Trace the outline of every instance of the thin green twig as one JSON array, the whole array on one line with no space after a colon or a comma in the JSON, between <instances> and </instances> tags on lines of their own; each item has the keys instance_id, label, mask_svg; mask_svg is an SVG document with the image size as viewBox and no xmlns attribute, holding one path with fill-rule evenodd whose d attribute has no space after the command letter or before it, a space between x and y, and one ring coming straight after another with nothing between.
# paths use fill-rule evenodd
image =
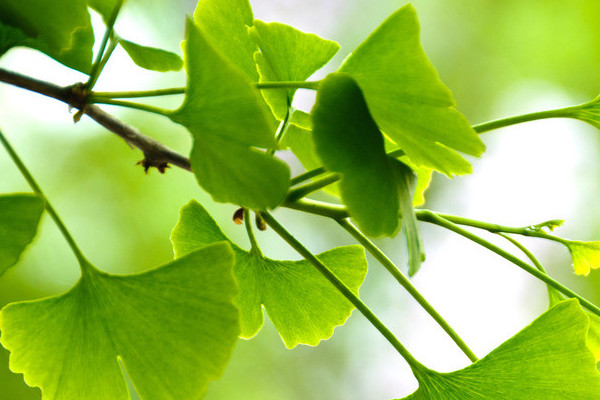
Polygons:
<instances>
[{"instance_id":1,"label":"thin green twig","mask_svg":"<svg viewBox=\"0 0 600 400\"><path fill-rule=\"evenodd\" d=\"M250 210L244 207L244 220L245 226L247 233L251 246L251 252L257 255L262 257L263 255L256 238L252 227L251 214Z\"/></svg>"},{"instance_id":2,"label":"thin green twig","mask_svg":"<svg viewBox=\"0 0 600 400\"><path fill-rule=\"evenodd\" d=\"M526 122L543 119L554 118L572 118L572 112L577 106L574 107L569 107L532 113L499 119L479 124L473 125L472 128L478 133L482 133L501 128Z\"/></svg>"},{"instance_id":3,"label":"thin green twig","mask_svg":"<svg viewBox=\"0 0 600 400\"><path fill-rule=\"evenodd\" d=\"M105 104L135 109L152 113L163 116L169 116L173 111L161 108L145 104L107 98L102 98L97 96L92 97L87 100L91 103L101 104Z\"/></svg>"}]
</instances>

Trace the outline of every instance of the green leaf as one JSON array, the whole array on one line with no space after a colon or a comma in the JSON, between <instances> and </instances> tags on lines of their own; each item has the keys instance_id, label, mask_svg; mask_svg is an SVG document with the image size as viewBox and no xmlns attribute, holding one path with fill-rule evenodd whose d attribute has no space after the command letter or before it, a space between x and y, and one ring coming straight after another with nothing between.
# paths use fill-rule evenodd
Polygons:
<instances>
[{"instance_id":1,"label":"green leaf","mask_svg":"<svg viewBox=\"0 0 600 400\"><path fill-rule=\"evenodd\" d=\"M575 299L561 302L538 318L534 322L479 361L461 370L450 373L438 373L434 371L426 371L419 374L419 390L404 399L458 400L529 400L533 399L556 400L590 400L600 398L600 376L592 355L586 345L585 340L590 321Z\"/></svg>"},{"instance_id":2,"label":"green leaf","mask_svg":"<svg viewBox=\"0 0 600 400\"><path fill-rule=\"evenodd\" d=\"M245 251L232 243L236 258L234 273L239 286L239 294L237 301L241 316L241 337L250 338L257 334L264 322L262 305L288 348L292 348L300 343L315 345L331 336L335 327L344 323L351 313L353 307L314 267L305 261L280 261L267 258L255 251ZM181 209L181 218L171 234L176 258L206 244L225 240L229 241L205 209L198 202L192 201ZM360 286L366 275L367 267L364 251L360 246L354 245L332 249L317 256L324 263L357 294Z\"/></svg>"},{"instance_id":3,"label":"green leaf","mask_svg":"<svg viewBox=\"0 0 600 400\"><path fill-rule=\"evenodd\" d=\"M32 194L15 194L0 196L0 275L2 275L8 268L17 263L22 253L35 236L40 219L44 209L44 203L42 199Z\"/></svg>"},{"instance_id":4,"label":"green leaf","mask_svg":"<svg viewBox=\"0 0 600 400\"><path fill-rule=\"evenodd\" d=\"M192 22L188 20L188 35L184 48L188 85L185 99L181 107L170 115L172 120L185 126L193 135L194 143L190 157L193 171L200 185L211 194L215 201L232 203L254 209L274 208L283 201L289 186L290 169L284 162L256 148L275 148L274 129L268 121L269 112L260 97L260 93L252 88L248 78L219 53L209 42L202 31Z\"/></svg>"},{"instance_id":5,"label":"green leaf","mask_svg":"<svg viewBox=\"0 0 600 400\"><path fill-rule=\"evenodd\" d=\"M260 82L279 81L304 81L322 67L338 52L340 47L338 43L324 39L314 34L307 34L287 25L279 23L265 23L259 20L255 20L254 25L248 32L258 45L261 50L253 55L260 75ZM291 105L296 89L287 90L264 90L263 95L276 117L281 121L285 118L288 108Z\"/></svg>"},{"instance_id":6,"label":"green leaf","mask_svg":"<svg viewBox=\"0 0 600 400\"><path fill-rule=\"evenodd\" d=\"M125 400L129 398L120 362L143 400L197 399L203 394L209 381L220 377L231 354L239 333L238 311L234 304L237 288L232 274L233 254L227 243L208 246L157 269L137 275L115 276L97 271L84 275L72 289L63 295L44 299L10 304L0 311L1 343L11 352L10 367L14 373L23 373L27 385L41 387L43 399L52 400Z\"/></svg>"},{"instance_id":7,"label":"green leaf","mask_svg":"<svg viewBox=\"0 0 600 400\"><path fill-rule=\"evenodd\" d=\"M177 54L157 48L143 46L120 38L119 42L123 48L129 55L136 65L143 68L160 72L173 71L179 71L183 66L183 61Z\"/></svg>"},{"instance_id":8,"label":"green leaf","mask_svg":"<svg viewBox=\"0 0 600 400\"><path fill-rule=\"evenodd\" d=\"M422 49L419 38L419 26L415 10L410 4L396 11L368 37L346 60L339 71L348 73L357 81L363 92L370 111L379 128L397 142L413 163L435 169L448 175L471 173L471 165L455 151L459 151L473 155L480 155L484 150L483 144L465 117L454 108L455 103L451 93L444 85Z\"/></svg>"},{"instance_id":9,"label":"green leaf","mask_svg":"<svg viewBox=\"0 0 600 400\"><path fill-rule=\"evenodd\" d=\"M122 0L87 0L88 5L102 15L105 22L109 20L113 12L119 1L124 1Z\"/></svg>"},{"instance_id":10,"label":"green leaf","mask_svg":"<svg viewBox=\"0 0 600 400\"><path fill-rule=\"evenodd\" d=\"M312 119L311 115L305 112L300 110L294 109L291 116L290 123L307 130L312 130L313 126L312 123Z\"/></svg>"},{"instance_id":11,"label":"green leaf","mask_svg":"<svg viewBox=\"0 0 600 400\"><path fill-rule=\"evenodd\" d=\"M198 2L194 15L194 20L204 33L206 38L221 52L223 56L236 66L249 78L254 82L258 81L259 77L253 56L258 47L248 33L248 27L252 26L254 18L250 4L248 0L203 0Z\"/></svg>"},{"instance_id":12,"label":"green leaf","mask_svg":"<svg viewBox=\"0 0 600 400\"><path fill-rule=\"evenodd\" d=\"M577 275L588 275L592 269L596 269L600 267L600 241L591 241L587 242L583 241L564 240L563 238L562 242L568 249L571 255L574 270Z\"/></svg>"},{"instance_id":13,"label":"green leaf","mask_svg":"<svg viewBox=\"0 0 600 400\"><path fill-rule=\"evenodd\" d=\"M34 40L29 37L21 30L17 28L13 27L9 25L5 25L0 22L0 56L4 55L9 49L19 46L30 46L33 44Z\"/></svg>"},{"instance_id":14,"label":"green leaf","mask_svg":"<svg viewBox=\"0 0 600 400\"><path fill-rule=\"evenodd\" d=\"M314 145L311 131L300 127L296 125L290 124L286 130L284 135L281 140L280 145L284 148L289 148L299 160L306 170L311 170L322 166L322 162L317 156Z\"/></svg>"},{"instance_id":15,"label":"green leaf","mask_svg":"<svg viewBox=\"0 0 600 400\"><path fill-rule=\"evenodd\" d=\"M348 74L334 73L324 79L319 90L313 112L313 138L318 156L329 170L343 174L340 184L341 198L362 231L371 236L393 235L397 232L399 217L399 201L396 180L390 158L386 154L382 135L370 114L360 89L354 80Z\"/></svg>"},{"instance_id":16,"label":"green leaf","mask_svg":"<svg viewBox=\"0 0 600 400\"><path fill-rule=\"evenodd\" d=\"M399 195L400 213L402 220L402 224L404 228L408 252L409 277L416 274L425 258L424 248L416 216L413 207L413 202L415 190L417 183L417 176L409 167L400 161L394 160L392 164L397 181Z\"/></svg>"},{"instance_id":17,"label":"green leaf","mask_svg":"<svg viewBox=\"0 0 600 400\"><path fill-rule=\"evenodd\" d=\"M594 100L576 107L570 107L564 110L569 117L581 120L593 126L598 129L600 129L600 96L597 96Z\"/></svg>"},{"instance_id":18,"label":"green leaf","mask_svg":"<svg viewBox=\"0 0 600 400\"><path fill-rule=\"evenodd\" d=\"M50 1L24 0L16 2L12 0L0 0L0 24L15 27L31 39L25 42L21 41L14 45L24 45L41 51L58 61L70 67L85 73L90 71L92 60L92 49L94 42L94 36L87 7L87 3L83 0L56 0ZM5 27L0 30L5 31Z\"/></svg>"}]
</instances>

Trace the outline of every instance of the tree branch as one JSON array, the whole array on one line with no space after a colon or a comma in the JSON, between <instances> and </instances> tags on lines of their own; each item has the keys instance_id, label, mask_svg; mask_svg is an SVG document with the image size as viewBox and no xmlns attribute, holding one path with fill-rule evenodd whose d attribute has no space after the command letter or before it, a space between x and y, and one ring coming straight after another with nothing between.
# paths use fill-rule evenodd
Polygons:
<instances>
[{"instance_id":1,"label":"tree branch","mask_svg":"<svg viewBox=\"0 0 600 400\"><path fill-rule=\"evenodd\" d=\"M171 164L191 172L191 167L189 159L183 155L167 147L161 143L143 134L137 129L123 122L95 105L85 103L87 93L83 92L80 85L75 85L63 87L0 68L0 81L9 84L41 94L61 101L79 110L79 113L85 114L107 129L125 140L128 144L137 148L143 152L145 158L140 162L146 171L151 167L156 167L161 173Z\"/></svg>"}]
</instances>

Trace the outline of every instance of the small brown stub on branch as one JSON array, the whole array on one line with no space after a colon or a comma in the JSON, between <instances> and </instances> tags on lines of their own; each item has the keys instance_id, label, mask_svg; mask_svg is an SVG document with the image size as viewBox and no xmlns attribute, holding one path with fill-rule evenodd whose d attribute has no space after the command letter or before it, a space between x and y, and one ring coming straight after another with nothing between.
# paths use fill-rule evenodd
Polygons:
<instances>
[{"instance_id":1,"label":"small brown stub on branch","mask_svg":"<svg viewBox=\"0 0 600 400\"><path fill-rule=\"evenodd\" d=\"M170 167L167 162L163 161L158 161L147 158L141 160L136 163L136 165L141 165L144 169L145 174L147 174L150 168L154 167L155 168L162 174L164 174L167 168L171 168Z\"/></svg>"},{"instance_id":2,"label":"small brown stub on branch","mask_svg":"<svg viewBox=\"0 0 600 400\"><path fill-rule=\"evenodd\" d=\"M238 208L234 213L233 218L233 222L238 225L240 225L243 223L244 217L244 208Z\"/></svg>"},{"instance_id":3,"label":"small brown stub on branch","mask_svg":"<svg viewBox=\"0 0 600 400\"><path fill-rule=\"evenodd\" d=\"M256 214L255 222L257 227L260 231L264 231L267 229L267 225L264 219L257 213Z\"/></svg>"}]
</instances>

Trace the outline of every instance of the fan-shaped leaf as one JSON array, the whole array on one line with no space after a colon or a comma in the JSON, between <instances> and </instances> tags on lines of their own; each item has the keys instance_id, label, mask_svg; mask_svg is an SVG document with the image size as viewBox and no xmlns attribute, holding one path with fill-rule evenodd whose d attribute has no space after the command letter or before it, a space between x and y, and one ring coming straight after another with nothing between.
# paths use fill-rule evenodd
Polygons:
<instances>
[{"instance_id":1,"label":"fan-shaped leaf","mask_svg":"<svg viewBox=\"0 0 600 400\"><path fill-rule=\"evenodd\" d=\"M41 51L58 61L70 67L85 73L90 71L92 59L92 49L94 42L94 36L87 7L86 0L59 0L49 1L27 0L18 1L10 0L0 0L0 24L14 27L31 39L14 43L14 45L24 45ZM0 28L0 31L6 32L6 28ZM13 31L10 35L16 35Z\"/></svg>"},{"instance_id":2,"label":"fan-shaped leaf","mask_svg":"<svg viewBox=\"0 0 600 400\"><path fill-rule=\"evenodd\" d=\"M437 400L529 400L533 399L556 400L591 400L600 398L600 374L597 370L593 356L586 346L586 336L590 321L576 300L568 300L558 304L538 318L534 322L479 361L461 370L450 373L439 373L429 370L418 375L419 390L404 399Z\"/></svg>"},{"instance_id":3,"label":"fan-shaped leaf","mask_svg":"<svg viewBox=\"0 0 600 400\"><path fill-rule=\"evenodd\" d=\"M382 135L370 114L360 89L356 83L349 75L337 73L328 76L321 84L313 111L313 138L318 155L328 169L342 174L340 185L341 196L351 215L366 234L373 236L393 235L397 232L399 217L399 201L397 184L390 158L386 154Z\"/></svg>"},{"instance_id":4,"label":"fan-shaped leaf","mask_svg":"<svg viewBox=\"0 0 600 400\"><path fill-rule=\"evenodd\" d=\"M600 267L600 241L593 241L589 242L579 241L563 240L562 242L568 249L571 255L575 273L579 275L588 275L592 269L596 269Z\"/></svg>"},{"instance_id":5,"label":"fan-shaped leaf","mask_svg":"<svg viewBox=\"0 0 600 400\"><path fill-rule=\"evenodd\" d=\"M283 201L289 186L289 167L283 162L254 147L271 148L275 147L274 130L267 118L270 114L260 97L260 93L251 87L249 80L211 45L202 31L191 21L187 22L188 35L184 49L188 83L184 103L179 109L171 114L171 119L187 127L195 139L190 159L192 168L200 185L218 202L229 202L254 209L274 208Z\"/></svg>"},{"instance_id":6,"label":"fan-shaped leaf","mask_svg":"<svg viewBox=\"0 0 600 400\"><path fill-rule=\"evenodd\" d=\"M129 55L136 65L143 68L160 72L173 71L179 71L183 66L183 62L179 55L171 52L156 48L144 46L122 39L118 41L123 48Z\"/></svg>"},{"instance_id":7,"label":"fan-shaped leaf","mask_svg":"<svg viewBox=\"0 0 600 400\"><path fill-rule=\"evenodd\" d=\"M480 155L484 150L483 144L464 116L454 109L455 104L451 93L440 80L437 73L422 49L419 39L419 28L415 9L410 5L406 5L393 14L372 33L346 60L339 71L349 73L359 84L364 94L370 111L379 128L393 139L415 164L432 168L449 175L471 173L471 165L455 151L459 151L473 155Z\"/></svg>"},{"instance_id":8,"label":"fan-shaped leaf","mask_svg":"<svg viewBox=\"0 0 600 400\"><path fill-rule=\"evenodd\" d=\"M36 233L39 222L44 209L44 203L42 199L37 196L29 194L0 195L0 275L17 262L25 248L33 239Z\"/></svg>"},{"instance_id":9,"label":"fan-shaped leaf","mask_svg":"<svg viewBox=\"0 0 600 400\"><path fill-rule=\"evenodd\" d=\"M248 338L256 335L264 323L261 304L289 349L300 343L315 345L331 336L335 327L344 323L354 307L317 271L307 261L281 261L269 259L256 252L244 250L231 243L237 258L234 271L240 290L237 300L241 315L241 336ZM179 257L203 245L217 241L229 240L223 233L208 213L199 203L192 201L182 209L180 219L172 234L172 240L176 257ZM363 249L359 246L349 246L332 249L317 256L357 294L367 271L367 265Z\"/></svg>"},{"instance_id":10,"label":"fan-shaped leaf","mask_svg":"<svg viewBox=\"0 0 600 400\"><path fill-rule=\"evenodd\" d=\"M63 295L39 300L10 304L0 311L1 343L11 352L10 365L12 371L23 374L28 385L41 387L44 400L127 400L129 396L119 362L121 362L141 397L146 400L197 399L202 395L208 382L220 377L231 354L239 333L238 311L233 302L237 291L232 273L233 253L227 243L208 246L157 269L137 275L115 276L96 271L84 276L70 291Z\"/></svg>"},{"instance_id":11,"label":"fan-shaped leaf","mask_svg":"<svg viewBox=\"0 0 600 400\"><path fill-rule=\"evenodd\" d=\"M304 33L288 25L277 23L266 23L255 19L253 27L249 29L250 36L255 40L261 50L254 55L260 76L260 81L304 81L323 66L336 54L340 47L338 43L323 39L317 35ZM263 95L277 119L283 120L294 97L295 89L287 90L263 90Z\"/></svg>"}]
</instances>

